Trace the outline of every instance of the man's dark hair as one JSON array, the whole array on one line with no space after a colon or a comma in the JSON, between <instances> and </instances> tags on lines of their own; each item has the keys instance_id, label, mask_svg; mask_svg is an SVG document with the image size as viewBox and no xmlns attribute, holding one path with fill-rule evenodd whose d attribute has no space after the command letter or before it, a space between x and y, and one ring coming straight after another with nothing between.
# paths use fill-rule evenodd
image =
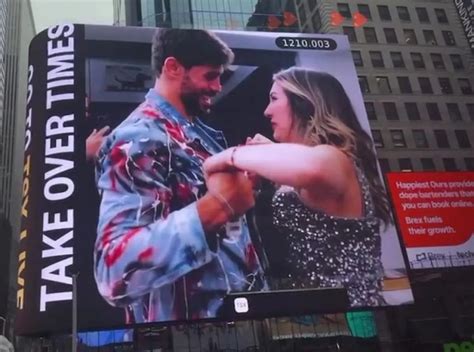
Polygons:
<instances>
[{"instance_id":1,"label":"man's dark hair","mask_svg":"<svg viewBox=\"0 0 474 352\"><path fill-rule=\"evenodd\" d=\"M203 30L175 29L158 29L154 35L152 45L152 67L155 72L156 76L160 76L165 60L169 57L174 57L187 69L196 66L202 65L219 66L221 65L226 66L232 63L234 55L231 49L213 33Z\"/></svg>"}]
</instances>

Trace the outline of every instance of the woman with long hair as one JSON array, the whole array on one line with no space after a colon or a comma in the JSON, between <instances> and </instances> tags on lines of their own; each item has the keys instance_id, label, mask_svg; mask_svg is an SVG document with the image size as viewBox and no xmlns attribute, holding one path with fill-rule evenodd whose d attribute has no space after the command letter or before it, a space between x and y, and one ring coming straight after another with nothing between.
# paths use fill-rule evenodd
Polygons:
<instances>
[{"instance_id":1,"label":"woman with long hair","mask_svg":"<svg viewBox=\"0 0 474 352\"><path fill-rule=\"evenodd\" d=\"M286 240L289 247L288 257L284 259L289 268L284 281L287 288L346 287L351 306L373 306L384 304L381 289L383 275L380 231L382 223L386 225L391 221L387 197L378 174L376 158L371 138L361 127L347 94L339 81L329 74L307 69L293 67L274 75L272 88L269 95L270 101L264 113L271 123L276 144L257 136L247 145L230 148L206 160L204 168L205 174L242 170L269 180L279 186L272 200L273 224Z\"/></svg>"}]
</instances>

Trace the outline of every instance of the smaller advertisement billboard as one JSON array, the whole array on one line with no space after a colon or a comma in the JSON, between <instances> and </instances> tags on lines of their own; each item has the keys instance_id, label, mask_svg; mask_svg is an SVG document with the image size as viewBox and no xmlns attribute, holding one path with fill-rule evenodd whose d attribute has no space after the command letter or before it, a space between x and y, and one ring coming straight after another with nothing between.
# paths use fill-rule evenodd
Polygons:
<instances>
[{"instance_id":1,"label":"smaller advertisement billboard","mask_svg":"<svg viewBox=\"0 0 474 352\"><path fill-rule=\"evenodd\" d=\"M391 173L387 176L400 231L405 245L411 269L424 269L445 267L474 266L474 172L411 172L409 173Z\"/></svg>"}]
</instances>

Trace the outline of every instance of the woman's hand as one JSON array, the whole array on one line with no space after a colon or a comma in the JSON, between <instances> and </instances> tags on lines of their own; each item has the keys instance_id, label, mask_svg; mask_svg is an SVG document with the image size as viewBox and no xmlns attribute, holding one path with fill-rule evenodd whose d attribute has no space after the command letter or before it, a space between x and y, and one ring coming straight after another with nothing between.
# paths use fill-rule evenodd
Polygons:
<instances>
[{"instance_id":1,"label":"woman's hand","mask_svg":"<svg viewBox=\"0 0 474 352\"><path fill-rule=\"evenodd\" d=\"M252 138L251 137L247 137L246 141L246 145L253 145L266 144L275 143L266 137L258 133Z\"/></svg>"}]
</instances>

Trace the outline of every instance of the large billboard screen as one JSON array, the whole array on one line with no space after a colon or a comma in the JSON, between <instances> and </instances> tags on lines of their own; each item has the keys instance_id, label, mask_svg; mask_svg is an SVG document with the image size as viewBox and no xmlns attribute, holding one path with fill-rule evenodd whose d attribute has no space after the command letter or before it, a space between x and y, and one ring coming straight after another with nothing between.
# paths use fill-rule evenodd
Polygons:
<instances>
[{"instance_id":1,"label":"large billboard screen","mask_svg":"<svg viewBox=\"0 0 474 352\"><path fill-rule=\"evenodd\" d=\"M111 328L140 323L220 319L225 298L237 292L278 292L283 303L286 291L345 288L352 308L405 304L413 301L401 250L378 167L361 93L348 42L345 36L185 30L72 25L60 25L36 35L30 48L23 198L17 301L19 334L69 328L73 278L76 273L79 329ZM277 315L280 306L272 308Z\"/></svg>"},{"instance_id":2,"label":"large billboard screen","mask_svg":"<svg viewBox=\"0 0 474 352\"><path fill-rule=\"evenodd\" d=\"M411 172L409 173L391 173L387 175L395 211L411 269L425 269L470 266L474 265L474 172Z\"/></svg>"}]
</instances>

